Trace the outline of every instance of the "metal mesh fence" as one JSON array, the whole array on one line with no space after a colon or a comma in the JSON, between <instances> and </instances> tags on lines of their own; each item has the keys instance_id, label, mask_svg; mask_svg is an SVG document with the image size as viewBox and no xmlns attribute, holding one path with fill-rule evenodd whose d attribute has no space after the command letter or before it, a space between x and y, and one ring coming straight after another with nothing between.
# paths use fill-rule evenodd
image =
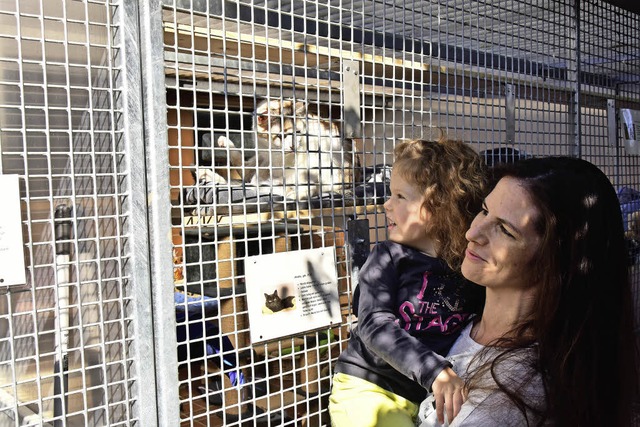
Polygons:
<instances>
[{"instance_id":1,"label":"metal mesh fence","mask_svg":"<svg viewBox=\"0 0 640 427\"><path fill-rule=\"evenodd\" d=\"M452 1L444 2L163 0L160 5L114 1L0 1L0 157L2 174L19 175L21 220L27 276L26 285L5 287L0 302L0 425L128 425L154 423L165 425L329 425L327 405L335 359L345 347L352 322L351 297L358 270L371 245L386 238L383 203L387 195L394 145L402 139L435 138L442 132L471 144L490 164L531 156L568 155L586 158L603 169L619 191L635 285L640 281L635 265L640 251L640 189L637 149L626 140L625 117L640 123L639 16L601 1ZM301 253L315 248L334 255L341 321L257 342L252 335L260 325L250 321L252 297L264 295L264 321L305 302L301 295L267 303L269 268L262 278L249 277L247 263L274 254ZM163 82L144 80L157 71ZM173 278L166 265L172 258ZM153 38L154 24L162 35Z\"/></svg>"},{"instance_id":2,"label":"metal mesh fence","mask_svg":"<svg viewBox=\"0 0 640 427\"><path fill-rule=\"evenodd\" d=\"M22 224L6 224L2 227L22 227L27 271L26 286L6 287L0 299L0 325L0 425L128 425L137 419L132 413L132 385L136 379L131 327L132 320L130 271L131 177L130 158L132 151L124 130L124 60L122 21L123 8L108 2L31 1L0 3L1 121L1 168L3 174L18 175Z\"/></svg>"},{"instance_id":3,"label":"metal mesh fence","mask_svg":"<svg viewBox=\"0 0 640 427\"><path fill-rule=\"evenodd\" d=\"M490 163L546 154L581 156L604 168L618 188L637 186L637 159L626 154L615 130L609 130L610 115L638 105L638 66L632 44L638 17L607 4L562 2L348 2L164 2L163 22L171 168L172 209L179 337L187 329L199 340L197 355L188 332L180 372L181 419L185 425L221 425L242 419L307 425L328 424L326 409L333 363L348 335L353 266L345 239L354 220L369 220L362 237L373 243L386 238L382 208L394 143L405 138L435 138L441 131L472 144ZM319 245L336 246L344 320L342 327L308 333L267 345L253 345L245 338L250 327L245 299L248 292L243 266L249 256L298 250ZM264 102L278 105L267 114L267 123L303 122L308 138L315 134L309 121L338 125L343 143L339 147L342 189L328 195L323 191L306 198L309 181L293 177L295 193L282 196L279 178L290 168L309 168L308 159L296 155L297 164L282 162L287 147L266 145L287 135L263 137L260 117L265 116ZM288 101L306 107L287 112L282 104ZM265 164L270 173L256 180ZM198 312L195 317L181 315L190 309Z\"/></svg>"}]
</instances>

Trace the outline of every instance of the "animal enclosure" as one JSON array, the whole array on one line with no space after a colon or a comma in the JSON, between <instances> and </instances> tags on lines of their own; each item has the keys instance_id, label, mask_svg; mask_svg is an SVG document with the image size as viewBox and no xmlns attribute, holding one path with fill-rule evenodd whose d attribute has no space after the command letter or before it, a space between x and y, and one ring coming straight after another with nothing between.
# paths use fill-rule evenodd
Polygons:
<instances>
[{"instance_id":1,"label":"animal enclosure","mask_svg":"<svg viewBox=\"0 0 640 427\"><path fill-rule=\"evenodd\" d=\"M470 144L490 164L531 156L566 155L587 159L605 171L618 191L629 248L629 264L635 287L640 281L636 264L640 250L640 15L605 1L331 1L163 0L159 2L95 0L0 1L0 167L3 175L17 175L20 222L1 225L21 229L25 283L0 283L0 425L140 425L145 426L330 425L327 404L334 364L353 326L352 293L368 249L386 237L384 208L395 143L403 139L436 138L442 133ZM306 329L262 342L252 342L249 295L264 295L263 320L286 319L320 293L301 294L292 287L266 287L273 269L247 275L247 261L323 248L333 254L340 321Z\"/></svg>"}]
</instances>

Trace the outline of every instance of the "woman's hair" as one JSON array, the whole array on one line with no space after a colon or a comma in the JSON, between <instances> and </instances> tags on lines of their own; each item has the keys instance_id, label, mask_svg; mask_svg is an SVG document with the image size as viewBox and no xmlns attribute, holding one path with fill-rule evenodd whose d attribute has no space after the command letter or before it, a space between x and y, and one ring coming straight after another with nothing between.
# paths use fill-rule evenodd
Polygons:
<instances>
[{"instance_id":1,"label":"woman's hair","mask_svg":"<svg viewBox=\"0 0 640 427\"><path fill-rule=\"evenodd\" d=\"M469 146L461 141L451 140L443 136L437 141L416 140L400 142L395 148L393 169L397 172L409 183L423 190L425 198L423 206L431 215L426 232L437 242L438 254L452 269L459 270L467 243L464 234L476 214L480 210L485 191L486 183L484 165L478 154Z\"/></svg>"},{"instance_id":2,"label":"woman's hair","mask_svg":"<svg viewBox=\"0 0 640 427\"><path fill-rule=\"evenodd\" d=\"M497 168L494 177L495 182L504 177L514 178L524 188L539 211L535 224L542 241L531 272L539 284L531 316L515 328L508 338L496 343L505 350L494 360L490 369L497 383L521 409L535 410L525 396L518 396L518 390L496 380L499 365L520 348L534 348L539 360L532 360L532 365L542 376L546 392L546 407L540 415L556 425L587 426L631 426L631 407L637 396L638 377L636 367L637 344L633 329L633 307L621 211L615 190L604 173L587 161L563 156L524 160Z\"/></svg>"}]
</instances>

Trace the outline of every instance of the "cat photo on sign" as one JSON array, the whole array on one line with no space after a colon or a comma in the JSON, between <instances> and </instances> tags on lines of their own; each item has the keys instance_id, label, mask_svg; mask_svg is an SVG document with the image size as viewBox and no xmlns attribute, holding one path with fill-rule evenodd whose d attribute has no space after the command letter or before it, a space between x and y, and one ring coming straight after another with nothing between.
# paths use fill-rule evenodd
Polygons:
<instances>
[{"instance_id":1,"label":"cat photo on sign","mask_svg":"<svg viewBox=\"0 0 640 427\"><path fill-rule=\"evenodd\" d=\"M251 344L261 343L327 327L341 323L342 317L338 289L338 280L336 264L336 251L334 246L257 255L247 257L244 264L245 272L246 296Z\"/></svg>"},{"instance_id":2,"label":"cat photo on sign","mask_svg":"<svg viewBox=\"0 0 640 427\"><path fill-rule=\"evenodd\" d=\"M282 287L274 290L272 293L264 293L264 297L265 299L262 313L268 315L286 311L295 310L295 296L289 294L289 289L286 287Z\"/></svg>"}]
</instances>

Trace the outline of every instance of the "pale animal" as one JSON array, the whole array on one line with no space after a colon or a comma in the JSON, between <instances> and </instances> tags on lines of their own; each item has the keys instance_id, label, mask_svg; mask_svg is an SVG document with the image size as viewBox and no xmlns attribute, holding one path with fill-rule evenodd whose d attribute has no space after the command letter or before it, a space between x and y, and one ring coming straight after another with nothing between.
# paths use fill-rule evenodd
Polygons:
<instances>
[{"instance_id":1,"label":"pale animal","mask_svg":"<svg viewBox=\"0 0 640 427\"><path fill-rule=\"evenodd\" d=\"M263 101L255 110L253 127L256 135L256 155L245 159L240 149L229 139L223 136L218 138L217 146L227 150L230 167L241 171L242 178L247 183L264 188L269 192L291 199L303 200L332 193L343 193L345 184L352 183L354 179L354 168L351 142L343 140L335 123L309 111L306 102L276 99ZM205 170L199 172L198 180L219 183L225 182L224 178L217 176L208 176L212 173Z\"/></svg>"}]
</instances>

